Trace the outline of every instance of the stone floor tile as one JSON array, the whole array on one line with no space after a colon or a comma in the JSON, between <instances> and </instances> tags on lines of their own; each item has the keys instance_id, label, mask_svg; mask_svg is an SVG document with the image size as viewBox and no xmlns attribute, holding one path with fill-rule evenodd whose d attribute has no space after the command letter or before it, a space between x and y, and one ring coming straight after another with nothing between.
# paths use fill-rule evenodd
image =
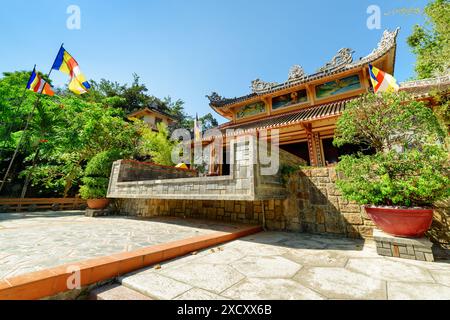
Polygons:
<instances>
[{"instance_id":1,"label":"stone floor tile","mask_svg":"<svg viewBox=\"0 0 450 320\"><path fill-rule=\"evenodd\" d=\"M320 250L300 250L291 250L286 254L282 256L286 258L302 265L308 266L325 267L344 267L348 261L348 257L339 254L334 251L324 249Z\"/></svg>"},{"instance_id":2,"label":"stone floor tile","mask_svg":"<svg viewBox=\"0 0 450 320\"><path fill-rule=\"evenodd\" d=\"M127 277L121 278L121 284L129 288L137 291L143 294L152 298L161 299L172 299L189 290L193 287L189 285L169 278L159 274L153 273L148 273L146 274L136 274Z\"/></svg>"},{"instance_id":3,"label":"stone floor tile","mask_svg":"<svg viewBox=\"0 0 450 320\"><path fill-rule=\"evenodd\" d=\"M300 270L302 266L296 263L282 257L278 256L248 256L230 265L240 272L248 277L255 278L291 278Z\"/></svg>"},{"instance_id":4,"label":"stone floor tile","mask_svg":"<svg viewBox=\"0 0 450 320\"><path fill-rule=\"evenodd\" d=\"M233 248L241 252L246 255L271 256L282 255L288 252L289 248L283 245L277 245L261 244L254 242L238 240L236 243L229 244L227 247L229 248Z\"/></svg>"},{"instance_id":5,"label":"stone floor tile","mask_svg":"<svg viewBox=\"0 0 450 320\"><path fill-rule=\"evenodd\" d=\"M342 268L328 267L315 267L301 270L294 278L298 282L331 299L386 299L386 286L385 282L365 275Z\"/></svg>"},{"instance_id":6,"label":"stone floor tile","mask_svg":"<svg viewBox=\"0 0 450 320\"><path fill-rule=\"evenodd\" d=\"M90 292L89 296L89 300L152 300L151 298L138 292L121 285L115 284L98 288Z\"/></svg>"},{"instance_id":7,"label":"stone floor tile","mask_svg":"<svg viewBox=\"0 0 450 320\"><path fill-rule=\"evenodd\" d=\"M161 273L158 273L183 282L195 287L201 288L218 294L228 288L245 278L243 275L233 268L229 266L220 264L210 264L206 263L202 264L193 262L195 263L187 263L176 268L166 269L161 269Z\"/></svg>"},{"instance_id":8,"label":"stone floor tile","mask_svg":"<svg viewBox=\"0 0 450 320\"><path fill-rule=\"evenodd\" d=\"M293 238L292 234L286 233L276 232L272 232L268 231L270 232L265 232L253 235L242 239L242 241L247 241L254 242L262 244L277 244L282 243L289 240Z\"/></svg>"},{"instance_id":9,"label":"stone floor tile","mask_svg":"<svg viewBox=\"0 0 450 320\"><path fill-rule=\"evenodd\" d=\"M450 287L432 283L416 283L394 282L388 282L388 298L391 300L450 300Z\"/></svg>"},{"instance_id":10,"label":"stone floor tile","mask_svg":"<svg viewBox=\"0 0 450 320\"><path fill-rule=\"evenodd\" d=\"M450 266L449 269L445 270L429 270L433 278L437 283L450 287Z\"/></svg>"},{"instance_id":11,"label":"stone floor tile","mask_svg":"<svg viewBox=\"0 0 450 320\"><path fill-rule=\"evenodd\" d=\"M381 258L351 258L348 262L346 268L350 270L364 274L368 276L382 280L410 282L434 282L434 281L429 272L425 269L417 266L405 264L400 262L394 261L379 257Z\"/></svg>"},{"instance_id":12,"label":"stone floor tile","mask_svg":"<svg viewBox=\"0 0 450 320\"><path fill-rule=\"evenodd\" d=\"M252 300L320 300L324 298L316 292L302 285L295 281L288 279L261 279L247 278L246 280L226 290L226 291L221 294L231 299Z\"/></svg>"},{"instance_id":13,"label":"stone floor tile","mask_svg":"<svg viewBox=\"0 0 450 320\"><path fill-rule=\"evenodd\" d=\"M206 250L207 254L204 255L204 257L200 257L195 261L198 263L202 263L223 264L229 264L234 262L244 257L244 253L236 249L232 248L224 248L219 246L215 248ZM214 249L214 252L210 251Z\"/></svg>"},{"instance_id":14,"label":"stone floor tile","mask_svg":"<svg viewBox=\"0 0 450 320\"><path fill-rule=\"evenodd\" d=\"M173 300L228 300L230 299L224 297L199 288L192 288L192 289L180 295Z\"/></svg>"}]
</instances>

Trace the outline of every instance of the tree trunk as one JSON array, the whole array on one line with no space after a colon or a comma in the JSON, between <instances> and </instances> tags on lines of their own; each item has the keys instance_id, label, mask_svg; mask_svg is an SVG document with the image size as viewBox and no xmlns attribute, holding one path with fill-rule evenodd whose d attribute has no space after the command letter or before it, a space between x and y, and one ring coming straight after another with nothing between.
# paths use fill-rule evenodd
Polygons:
<instances>
[{"instance_id":1,"label":"tree trunk","mask_svg":"<svg viewBox=\"0 0 450 320\"><path fill-rule=\"evenodd\" d=\"M22 191L21 195L21 199L25 198L25 197L29 183L31 179L31 176L37 162L39 155L40 152L40 148L38 146L38 148L35 155L33 159L32 166L29 172L26 177L26 178Z\"/></svg>"}]
</instances>

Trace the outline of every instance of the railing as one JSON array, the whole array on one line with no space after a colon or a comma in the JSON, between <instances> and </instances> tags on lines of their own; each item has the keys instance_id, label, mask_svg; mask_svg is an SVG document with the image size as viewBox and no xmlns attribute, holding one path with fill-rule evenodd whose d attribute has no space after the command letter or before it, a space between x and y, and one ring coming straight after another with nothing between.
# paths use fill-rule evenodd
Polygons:
<instances>
[{"instance_id":1,"label":"railing","mask_svg":"<svg viewBox=\"0 0 450 320\"><path fill-rule=\"evenodd\" d=\"M27 198L23 199L17 198L0 198L0 213L11 212L33 211L46 210L74 210L81 209L85 204L86 206L86 201L79 198Z\"/></svg>"}]
</instances>

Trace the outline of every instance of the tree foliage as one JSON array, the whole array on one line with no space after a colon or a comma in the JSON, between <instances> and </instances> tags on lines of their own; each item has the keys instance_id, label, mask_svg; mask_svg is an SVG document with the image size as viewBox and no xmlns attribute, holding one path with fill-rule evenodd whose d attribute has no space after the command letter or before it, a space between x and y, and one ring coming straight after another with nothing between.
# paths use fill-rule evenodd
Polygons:
<instances>
[{"instance_id":1,"label":"tree foliage","mask_svg":"<svg viewBox=\"0 0 450 320\"><path fill-rule=\"evenodd\" d=\"M360 154L342 156L336 170L341 173L337 185L347 199L353 200L361 204L411 206L431 206L436 201L450 196L450 179L448 157L442 143L443 139L446 135L432 110L422 103L411 100L407 95L393 93L381 95L368 94L349 104L337 124L334 144L338 146L348 143L359 144L365 143L377 151L373 156Z\"/></svg>"},{"instance_id":2,"label":"tree foliage","mask_svg":"<svg viewBox=\"0 0 450 320\"><path fill-rule=\"evenodd\" d=\"M52 97L41 95L40 101L36 106L29 128L24 138L9 181L22 183L19 178L30 174L34 194L40 196L74 195L78 190L87 165L98 153L120 150L123 158L132 158L140 160L147 160L162 164L171 165L171 149L174 143L170 141L168 129L162 126L159 133L153 133L141 120L130 121L126 118L128 113L149 105L181 118L183 122L192 118L185 113L182 100L173 101L170 97L161 100L149 94L145 85L141 83L138 76L134 75L133 83L129 86L103 79L98 82L92 81L92 89L85 95L77 96L66 90L56 90L56 95ZM14 151L22 136L26 120L31 113L37 98L36 94L25 89L31 72L5 73L0 80L0 173L2 177Z\"/></svg>"},{"instance_id":3,"label":"tree foliage","mask_svg":"<svg viewBox=\"0 0 450 320\"><path fill-rule=\"evenodd\" d=\"M112 149L110 150L101 152L94 156L88 163L85 170L85 174L82 180L82 185L80 189L80 194L83 199L98 199L106 197L110 174L113 162L123 158L123 153L119 150Z\"/></svg>"},{"instance_id":4,"label":"tree foliage","mask_svg":"<svg viewBox=\"0 0 450 320\"><path fill-rule=\"evenodd\" d=\"M344 178L338 180L337 185L348 199L353 200L360 204L408 206L406 207L421 206L432 206L436 201L450 197L450 175L446 153L440 146L426 146L420 150L416 149L410 149L400 153L393 150L383 153L378 153L374 155L343 156L338 166L338 170L342 173Z\"/></svg>"},{"instance_id":5,"label":"tree foliage","mask_svg":"<svg viewBox=\"0 0 450 320\"><path fill-rule=\"evenodd\" d=\"M436 0L429 3L424 10L427 20L425 26L415 25L412 33L408 38L407 42L417 56L416 67L416 72L419 78L427 78L449 73L450 66L450 0Z\"/></svg>"},{"instance_id":6,"label":"tree foliage","mask_svg":"<svg viewBox=\"0 0 450 320\"><path fill-rule=\"evenodd\" d=\"M385 93L381 94L366 94L348 104L344 113L337 121L334 143L338 148L346 144L364 144L374 148L377 152L388 151L394 148L409 148L421 145L428 142L442 141L445 137L445 133L436 117L431 109L425 106L423 102L415 101L412 97L405 93Z\"/></svg>"}]
</instances>

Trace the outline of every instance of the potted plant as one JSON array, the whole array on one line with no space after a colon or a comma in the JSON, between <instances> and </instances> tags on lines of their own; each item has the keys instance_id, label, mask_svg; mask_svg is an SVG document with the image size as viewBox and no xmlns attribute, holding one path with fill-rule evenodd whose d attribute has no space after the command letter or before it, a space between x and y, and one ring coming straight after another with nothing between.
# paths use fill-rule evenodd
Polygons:
<instances>
[{"instance_id":1,"label":"potted plant","mask_svg":"<svg viewBox=\"0 0 450 320\"><path fill-rule=\"evenodd\" d=\"M111 150L99 153L90 160L85 170L85 174L82 180L82 185L80 189L80 194L83 199L87 200L87 204L90 209L103 209L107 207L110 202L106 197L112 165L114 161L121 159L121 153L116 150Z\"/></svg>"},{"instance_id":2,"label":"potted plant","mask_svg":"<svg viewBox=\"0 0 450 320\"><path fill-rule=\"evenodd\" d=\"M372 154L360 153L341 157L337 170L339 177L337 185L347 199L352 200L364 206L368 215L381 230L393 235L403 237L421 237L430 228L433 217L433 204L450 196L450 178L448 160L448 154L440 142L446 136L432 110L420 102L415 101L409 96L403 93L392 93L379 95L369 94L364 96L348 105L342 117L338 120L334 144L339 147L348 143L368 146L373 150Z\"/></svg>"}]
</instances>

